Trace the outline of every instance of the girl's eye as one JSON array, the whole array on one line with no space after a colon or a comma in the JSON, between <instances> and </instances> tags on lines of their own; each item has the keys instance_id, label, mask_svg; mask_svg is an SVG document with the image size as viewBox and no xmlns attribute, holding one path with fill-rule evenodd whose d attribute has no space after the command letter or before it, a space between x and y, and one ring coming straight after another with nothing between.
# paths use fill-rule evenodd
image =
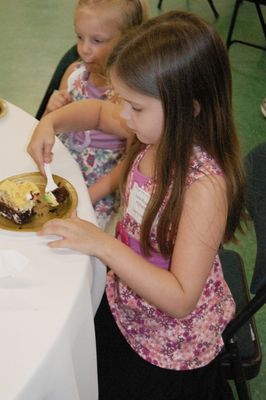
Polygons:
<instances>
[{"instance_id":1,"label":"girl's eye","mask_svg":"<svg viewBox=\"0 0 266 400\"><path fill-rule=\"evenodd\" d=\"M140 108L132 106L132 110L136 112L140 112L143 110Z\"/></svg>"},{"instance_id":2,"label":"girl's eye","mask_svg":"<svg viewBox=\"0 0 266 400\"><path fill-rule=\"evenodd\" d=\"M99 44L103 42L103 40L98 38L93 38L92 37L91 42L95 44Z\"/></svg>"}]
</instances>

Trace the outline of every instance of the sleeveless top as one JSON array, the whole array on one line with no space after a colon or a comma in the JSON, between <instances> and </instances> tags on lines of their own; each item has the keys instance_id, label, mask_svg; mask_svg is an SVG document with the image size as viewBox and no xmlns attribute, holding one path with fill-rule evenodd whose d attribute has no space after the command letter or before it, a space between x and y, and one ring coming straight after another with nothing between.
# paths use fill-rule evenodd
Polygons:
<instances>
[{"instance_id":1,"label":"sleeveless top","mask_svg":"<svg viewBox=\"0 0 266 400\"><path fill-rule=\"evenodd\" d=\"M115 150L124 150L126 145L126 140L112 134L95 129L87 131L73 132L67 135L68 144L71 150L81 151L85 148L89 146L96 148ZM80 62L72 73L68 79L68 92L72 95L73 101L76 101L84 99L99 99L104 100L109 99L112 95L111 90L95 87L89 79L89 74L83 62Z\"/></svg>"},{"instance_id":2,"label":"sleeveless top","mask_svg":"<svg viewBox=\"0 0 266 400\"><path fill-rule=\"evenodd\" d=\"M111 271L107 274L106 293L111 311L119 329L131 347L144 359L150 363L163 368L177 370L186 370L199 368L207 364L217 356L223 346L222 334L229 321L234 317L235 305L231 293L224 279L221 264L217 254L195 309L185 317L179 319L171 317L136 294ZM142 175L139 170L139 164L148 147L137 156L129 175L126 188L124 213L118 228L118 238L143 257L140 246L140 230L141 216L149 199L154 183L152 179ZM188 188L196 180L208 174L223 175L222 171L210 156L196 146L191 162L186 184ZM159 268L170 269L170 259L163 258L159 252L156 236L156 224L152 227L151 238L153 251L148 260ZM162 204L160 213L166 204Z\"/></svg>"}]
</instances>

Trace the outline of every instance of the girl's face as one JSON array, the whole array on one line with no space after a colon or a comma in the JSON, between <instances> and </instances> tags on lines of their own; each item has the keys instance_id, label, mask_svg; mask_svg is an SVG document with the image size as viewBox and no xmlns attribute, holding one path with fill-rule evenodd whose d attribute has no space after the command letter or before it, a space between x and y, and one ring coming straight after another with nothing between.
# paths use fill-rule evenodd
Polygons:
<instances>
[{"instance_id":1,"label":"girl's face","mask_svg":"<svg viewBox=\"0 0 266 400\"><path fill-rule=\"evenodd\" d=\"M108 9L108 10L84 8L81 8L76 10L74 21L74 25L77 36L77 46L79 55L86 65L88 72L91 72L105 75L106 65L107 60L111 52L121 36L121 32L116 21L117 19L117 11Z\"/></svg>"},{"instance_id":2,"label":"girl's face","mask_svg":"<svg viewBox=\"0 0 266 400\"><path fill-rule=\"evenodd\" d=\"M122 106L121 116L126 120L128 125L134 132L140 141L145 144L151 144L156 145L159 141L163 131L164 123L164 115L161 101L153 97L147 96L131 89L116 76L115 72L111 70L110 74L113 88L118 95Z\"/></svg>"}]
</instances>

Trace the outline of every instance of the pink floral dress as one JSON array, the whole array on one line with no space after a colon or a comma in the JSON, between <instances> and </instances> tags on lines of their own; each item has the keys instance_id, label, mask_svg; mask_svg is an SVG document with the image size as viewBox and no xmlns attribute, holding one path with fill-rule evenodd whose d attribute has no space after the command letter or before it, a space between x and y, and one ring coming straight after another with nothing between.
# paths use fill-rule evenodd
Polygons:
<instances>
[{"instance_id":1,"label":"pink floral dress","mask_svg":"<svg viewBox=\"0 0 266 400\"><path fill-rule=\"evenodd\" d=\"M222 333L229 321L233 318L235 310L235 304L229 289L224 279L220 261L217 254L196 307L193 312L183 318L177 319L169 316L136 294L117 277L111 270L107 278L106 293L111 311L119 329L132 348L144 359L150 363L163 368L177 370L186 370L198 368L206 365L216 357L223 346ZM119 228L119 239L141 254L139 242L140 225L137 214L134 219L130 210L130 198L132 190L138 185L145 193L150 194L152 190L153 181L140 173L138 166L147 148L136 158L129 176L125 198L125 210ZM187 187L196 180L207 174L222 175L221 171L213 159L200 149L195 147L195 151L191 161L187 182ZM165 259L159 254L156 239L156 226L152 227L152 242L154 250L149 260L160 268L169 269L170 259Z\"/></svg>"}]
</instances>

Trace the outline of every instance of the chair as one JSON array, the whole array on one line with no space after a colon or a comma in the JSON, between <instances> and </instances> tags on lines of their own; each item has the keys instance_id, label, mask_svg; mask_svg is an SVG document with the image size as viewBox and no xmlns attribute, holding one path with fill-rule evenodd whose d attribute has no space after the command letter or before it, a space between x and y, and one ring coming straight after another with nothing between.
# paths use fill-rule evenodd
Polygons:
<instances>
[{"instance_id":1,"label":"chair","mask_svg":"<svg viewBox=\"0 0 266 400\"><path fill-rule=\"evenodd\" d=\"M255 313L266 303L266 248L265 244L266 238L266 175L265 171L266 157L266 142L254 148L245 158L245 163L247 174L247 208L253 222L256 236L257 247L256 258L250 288L248 287L246 277L243 260L236 250L222 249L220 255L225 278L230 288L236 303L237 310L235 318L228 325L223 334L225 346L220 356L222 365L227 379L234 381L239 400L251 400L251 396L249 388L248 381L258 375L260 368L262 357L261 348L254 317ZM254 295L251 299L250 293Z\"/></svg>"},{"instance_id":2,"label":"chair","mask_svg":"<svg viewBox=\"0 0 266 400\"><path fill-rule=\"evenodd\" d=\"M266 50L266 47L247 41L242 40L238 39L233 39L233 34L236 22L236 20L239 10L241 4L245 1L252 3L253 3L256 9L261 27L264 35L265 41L266 39L266 25L265 21L261 7L262 5L266 5L266 0L236 0L235 3L231 20L229 28L226 42L228 50L233 43L238 43L263 50Z\"/></svg>"},{"instance_id":3,"label":"chair","mask_svg":"<svg viewBox=\"0 0 266 400\"><path fill-rule=\"evenodd\" d=\"M212 0L208 0L208 2L211 8L216 19L220 16L219 15L216 9ZM161 10L161 8L163 0L159 0L157 8Z\"/></svg>"},{"instance_id":4,"label":"chair","mask_svg":"<svg viewBox=\"0 0 266 400\"><path fill-rule=\"evenodd\" d=\"M68 66L79 58L76 45L74 45L67 51L61 59L56 67L42 100L35 116L36 119L40 120L43 115L50 97L54 90L58 89L62 78L64 73Z\"/></svg>"}]
</instances>

